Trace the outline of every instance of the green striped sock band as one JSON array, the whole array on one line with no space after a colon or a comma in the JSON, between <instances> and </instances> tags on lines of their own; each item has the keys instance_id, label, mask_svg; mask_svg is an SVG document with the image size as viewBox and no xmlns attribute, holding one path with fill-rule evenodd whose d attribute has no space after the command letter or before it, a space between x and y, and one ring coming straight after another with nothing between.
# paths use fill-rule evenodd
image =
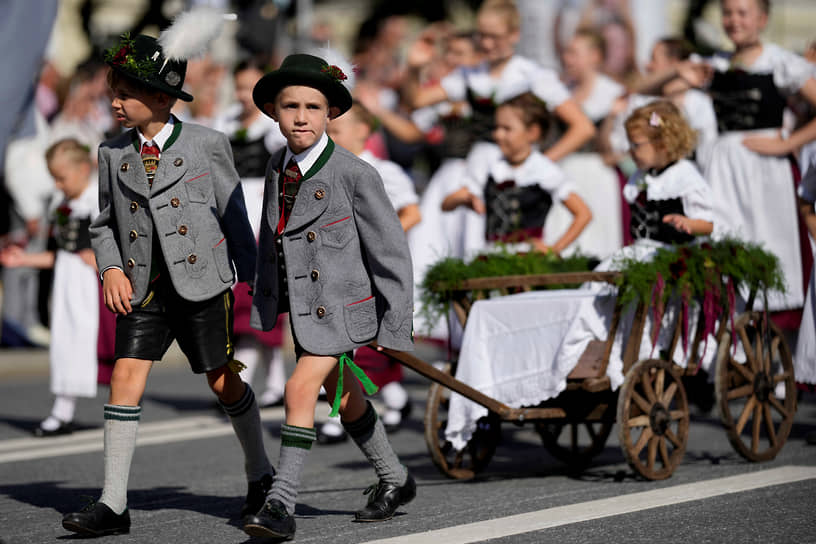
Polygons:
<instances>
[{"instance_id":1,"label":"green striped sock band","mask_svg":"<svg viewBox=\"0 0 816 544\"><path fill-rule=\"evenodd\" d=\"M281 430L281 442L282 446L293 447L310 450L314 441L316 440L316 428L306 428L283 424Z\"/></svg>"},{"instance_id":2,"label":"green striped sock band","mask_svg":"<svg viewBox=\"0 0 816 544\"><path fill-rule=\"evenodd\" d=\"M141 413L141 406L129 406L105 404L104 407L104 419L107 420L130 421L139 421Z\"/></svg>"}]
</instances>

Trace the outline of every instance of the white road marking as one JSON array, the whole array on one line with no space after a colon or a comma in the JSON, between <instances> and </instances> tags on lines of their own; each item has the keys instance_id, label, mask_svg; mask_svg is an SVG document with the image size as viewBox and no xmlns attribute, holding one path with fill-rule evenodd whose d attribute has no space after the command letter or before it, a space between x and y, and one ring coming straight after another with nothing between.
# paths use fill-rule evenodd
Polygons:
<instances>
[{"instance_id":1,"label":"white road marking","mask_svg":"<svg viewBox=\"0 0 816 544\"><path fill-rule=\"evenodd\" d=\"M73 433L69 435L45 438L30 437L0 441L0 464L100 451L103 449L103 429L98 428ZM227 418L214 415L203 415L139 424L137 446L161 444L229 435L234 432ZM261 409L261 417L264 422L284 421L284 409L280 407ZM315 414L316 423L326 421L328 411L325 405L320 405ZM380 410L382 407L380 403L374 402L375 409Z\"/></svg>"},{"instance_id":2,"label":"white road marking","mask_svg":"<svg viewBox=\"0 0 816 544\"><path fill-rule=\"evenodd\" d=\"M760 488L812 479L816 479L816 466L784 466L781 467L643 492L639 492L500 518L396 537L369 541L362 544L426 544L430 542L443 542L447 544L466 544L511 536L581 522L631 513L666 506L705 499L727 494L742 492Z\"/></svg>"}]
</instances>

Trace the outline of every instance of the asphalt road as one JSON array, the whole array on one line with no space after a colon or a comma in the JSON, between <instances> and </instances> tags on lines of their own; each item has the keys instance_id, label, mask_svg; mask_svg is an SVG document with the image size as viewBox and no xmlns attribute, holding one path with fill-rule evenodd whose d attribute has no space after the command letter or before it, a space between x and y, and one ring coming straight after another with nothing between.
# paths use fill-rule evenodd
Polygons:
<instances>
[{"instance_id":1,"label":"asphalt road","mask_svg":"<svg viewBox=\"0 0 816 544\"><path fill-rule=\"evenodd\" d=\"M816 542L816 447L805 444L804 435L816 429L816 394L803 394L789 441L774 461L751 464L734 453L715 415L693 414L686 458L670 479L653 483L636 478L622 456L614 431L605 449L582 475L572 475L545 451L532 427L502 426L502 440L490 465L473 481L457 481L446 478L434 467L424 443L422 420L427 381L410 373L407 380L414 410L406 426L391 436L395 448L418 482L418 497L391 521L375 524L352 524L353 512L366 502L362 492L376 478L352 442L331 446L315 445L308 459L296 514L296 542L323 543L411 542L582 543L633 542L711 543L730 542ZM129 501L133 523L130 534L104 538L100 542L133 543L256 543L241 531L237 516L245 491L241 452L225 418L216 411L206 384L173 359L154 368L144 401L140 440L131 471ZM102 482L101 423L107 390L101 387L97 398L80 401L76 419L85 429L63 438L35 439L28 433L50 409L46 353L37 350L26 352L0 351L0 541L4 544L59 542L77 538L61 529L60 518L98 496ZM263 412L269 456L276 460L282 411L270 408ZM432 358L437 355L427 349L422 356Z\"/></svg>"}]
</instances>

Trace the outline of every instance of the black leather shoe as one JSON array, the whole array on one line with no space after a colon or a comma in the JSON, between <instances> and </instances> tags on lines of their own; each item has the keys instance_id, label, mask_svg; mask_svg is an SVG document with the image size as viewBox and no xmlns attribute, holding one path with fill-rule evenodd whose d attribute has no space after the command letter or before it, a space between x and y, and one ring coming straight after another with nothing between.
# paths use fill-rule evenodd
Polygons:
<instances>
[{"instance_id":1,"label":"black leather shoe","mask_svg":"<svg viewBox=\"0 0 816 544\"><path fill-rule=\"evenodd\" d=\"M249 482L248 486L248 490L245 501L241 509L240 515L242 519L250 515L256 514L261 508L266 500L266 496L272 485L273 479L273 474L265 474L260 480Z\"/></svg>"},{"instance_id":2,"label":"black leather shoe","mask_svg":"<svg viewBox=\"0 0 816 544\"><path fill-rule=\"evenodd\" d=\"M370 494L366 507L355 514L355 522L373 522L391 519L399 506L409 503L416 495L416 485L413 477L409 474L404 486L397 486L381 481L365 490L363 494Z\"/></svg>"},{"instance_id":3,"label":"black leather shoe","mask_svg":"<svg viewBox=\"0 0 816 544\"><path fill-rule=\"evenodd\" d=\"M74 431L74 426L72 422L63 422L61 420L59 425L56 429L48 430L45 429L41 426L36 427L32 432L34 436L39 437L47 437L65 435L70 434Z\"/></svg>"},{"instance_id":4,"label":"black leather shoe","mask_svg":"<svg viewBox=\"0 0 816 544\"><path fill-rule=\"evenodd\" d=\"M250 536L291 540L294 536L296 527L294 517L287 512L283 504L278 499L273 499L264 503L263 507L254 515L248 516L243 527L244 532Z\"/></svg>"},{"instance_id":5,"label":"black leather shoe","mask_svg":"<svg viewBox=\"0 0 816 544\"><path fill-rule=\"evenodd\" d=\"M100 502L91 502L79 512L66 514L63 519L62 524L66 530L90 536L98 536L129 533L131 523L128 509L117 515L106 505Z\"/></svg>"}]
</instances>

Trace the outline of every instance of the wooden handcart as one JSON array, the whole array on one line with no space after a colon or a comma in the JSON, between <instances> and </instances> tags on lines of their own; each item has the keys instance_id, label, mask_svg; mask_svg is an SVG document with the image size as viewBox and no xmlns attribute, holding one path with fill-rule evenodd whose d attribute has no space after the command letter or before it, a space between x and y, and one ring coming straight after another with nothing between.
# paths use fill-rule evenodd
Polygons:
<instances>
[{"instance_id":1,"label":"wooden handcart","mask_svg":"<svg viewBox=\"0 0 816 544\"><path fill-rule=\"evenodd\" d=\"M689 333L691 357L685 369L673 363L672 355L679 347L682 331L681 319L674 325L670 347L655 358L638 360L649 307L641 301L636 308L631 331L623 349L624 381L618 391L612 391L606 369L623 312L617 308L606 341L592 341L568 378L566 391L537 406L513 408L455 379L456 361L440 369L410 354L385 349L389 356L431 380L424 421L426 443L434 463L445 475L460 479L471 478L488 465L499 441L500 423L533 424L548 452L577 471L585 467L603 449L616 421L623 455L637 474L651 480L668 478L683 459L689 437L689 405L681 377L696 373L700 362L696 359L702 339L702 304L696 331ZM716 402L722 422L734 450L750 461L774 459L789 436L796 408L796 394L791 352L780 330L760 312L746 311L733 320L721 318L716 333L718 348L715 371ZM616 283L618 272L580 272L493 277L465 280L453 298L454 311L464 327L471 305L486 293L508 294L548 286L599 282ZM445 438L448 400L451 390L488 409L490 415L478 425L466 447L457 452ZM735 360L736 344L740 344L747 360L743 363ZM774 392L779 383L784 384L784 400L779 400ZM746 307L753 308L754 288Z\"/></svg>"}]
</instances>

